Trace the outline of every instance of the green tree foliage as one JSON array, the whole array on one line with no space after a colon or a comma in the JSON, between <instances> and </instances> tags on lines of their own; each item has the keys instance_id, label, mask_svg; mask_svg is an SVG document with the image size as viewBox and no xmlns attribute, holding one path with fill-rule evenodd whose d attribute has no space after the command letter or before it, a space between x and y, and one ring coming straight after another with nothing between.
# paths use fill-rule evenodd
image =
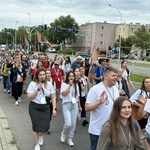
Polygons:
<instances>
[{"instance_id":1,"label":"green tree foliage","mask_svg":"<svg viewBox=\"0 0 150 150\"><path fill-rule=\"evenodd\" d=\"M129 37L125 39L126 38L121 38L121 54L123 54L128 55L130 53L132 45L133 45L133 36L129 36ZM119 39L117 39L115 45L113 46L118 47L119 45Z\"/></svg>"},{"instance_id":2,"label":"green tree foliage","mask_svg":"<svg viewBox=\"0 0 150 150\"><path fill-rule=\"evenodd\" d=\"M143 58L144 56L144 50L149 49L150 47L150 35L145 26L141 26L141 28L134 32L133 40L133 44L137 47L141 48L142 50Z\"/></svg>"},{"instance_id":3,"label":"green tree foliage","mask_svg":"<svg viewBox=\"0 0 150 150\"><path fill-rule=\"evenodd\" d=\"M74 28L78 29L79 28L77 23L76 23L75 19L70 16L72 15L67 15L69 16L64 17L66 16L61 16L57 19L53 20L55 21L50 24L52 28L55 27L61 26L61 31L59 32L55 30L51 30L51 33L49 35L50 41L55 44L59 44L61 43L63 44L63 48L66 48L66 44L70 44L76 40L76 36L75 35L72 31L68 31L68 28Z\"/></svg>"}]
</instances>

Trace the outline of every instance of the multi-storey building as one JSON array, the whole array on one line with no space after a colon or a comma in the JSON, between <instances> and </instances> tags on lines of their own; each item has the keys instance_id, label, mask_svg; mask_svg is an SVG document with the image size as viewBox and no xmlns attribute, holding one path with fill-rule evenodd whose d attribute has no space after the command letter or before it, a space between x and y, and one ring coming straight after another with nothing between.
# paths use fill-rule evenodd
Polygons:
<instances>
[{"instance_id":1,"label":"multi-storey building","mask_svg":"<svg viewBox=\"0 0 150 150\"><path fill-rule=\"evenodd\" d=\"M101 52L106 55L110 55L110 52L109 47L112 47L116 41L119 37L120 36L125 39L132 35L134 35L134 32L138 30L141 26L140 23L132 24L134 23L126 24L121 24L107 23L106 21L104 22L99 22L82 24L79 28L79 33L78 31L76 43L74 43L71 45L72 49L76 50L77 51L84 51L91 52L94 45L95 44L97 48ZM139 58L140 56L140 51L138 48L134 47L132 47L132 50L136 51L138 56ZM147 29L150 34L150 25L145 25L145 26ZM150 53L147 49L147 56L149 56L149 52Z\"/></svg>"},{"instance_id":2,"label":"multi-storey building","mask_svg":"<svg viewBox=\"0 0 150 150\"><path fill-rule=\"evenodd\" d=\"M88 23L84 24L79 27L79 31L77 35L77 39L75 44L74 42L72 45L72 48L77 51L90 51L91 53L92 48L94 45L95 44L98 49L102 52L108 53L108 47L112 45L114 45L115 41L115 33L117 24L112 24L106 22L100 23L102 22L98 22L94 23Z\"/></svg>"}]
</instances>

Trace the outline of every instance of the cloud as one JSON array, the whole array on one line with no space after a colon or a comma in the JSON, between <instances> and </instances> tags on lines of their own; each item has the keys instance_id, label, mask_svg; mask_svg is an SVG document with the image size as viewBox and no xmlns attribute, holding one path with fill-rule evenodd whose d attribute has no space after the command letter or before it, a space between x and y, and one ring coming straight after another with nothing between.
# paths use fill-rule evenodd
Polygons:
<instances>
[{"instance_id":1,"label":"cloud","mask_svg":"<svg viewBox=\"0 0 150 150\"><path fill-rule=\"evenodd\" d=\"M118 9L121 13L122 17L122 21L123 23L127 23L134 22L132 23L140 22L145 24L149 24L148 19L150 17L149 12L149 1L147 0L143 1L139 0L121 0L123 1L117 0L100 0L102 1L94 0L44 0L40 1L34 0L5 0L0 5L0 29L5 27L10 28L16 28L16 20L17 22L18 20L18 25L17 26L21 26L23 25L28 26L29 24L29 17L30 19L31 26L38 25L44 23L48 24L54 21L54 20L62 15L65 16L70 15L75 18L76 22L78 22L78 24L83 24L87 22L101 22L106 21L110 23L120 23L121 19L119 14L116 10ZM109 6L107 5L111 2L111 6L115 6L117 9ZM27 14L29 13L30 15Z\"/></svg>"}]
</instances>

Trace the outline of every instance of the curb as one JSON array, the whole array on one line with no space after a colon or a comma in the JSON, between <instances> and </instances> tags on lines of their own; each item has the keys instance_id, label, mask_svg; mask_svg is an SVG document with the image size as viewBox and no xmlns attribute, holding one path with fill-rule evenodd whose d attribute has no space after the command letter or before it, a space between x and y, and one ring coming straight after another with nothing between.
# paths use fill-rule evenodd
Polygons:
<instances>
[{"instance_id":1,"label":"curb","mask_svg":"<svg viewBox=\"0 0 150 150\"><path fill-rule=\"evenodd\" d=\"M10 143L14 141L14 137L13 137L12 133L8 124L7 118L2 110L1 106L0 108L0 150L2 147L2 150L17 150L17 148L16 144L15 144Z\"/></svg>"}]
</instances>

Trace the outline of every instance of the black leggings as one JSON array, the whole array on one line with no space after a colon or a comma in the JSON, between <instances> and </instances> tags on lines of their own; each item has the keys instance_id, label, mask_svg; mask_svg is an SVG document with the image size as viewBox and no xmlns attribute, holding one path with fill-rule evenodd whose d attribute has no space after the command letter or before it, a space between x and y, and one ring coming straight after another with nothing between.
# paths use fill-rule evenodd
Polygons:
<instances>
[{"instance_id":1,"label":"black leggings","mask_svg":"<svg viewBox=\"0 0 150 150\"><path fill-rule=\"evenodd\" d=\"M20 97L22 94L23 86L23 82L17 82L12 84L13 88L12 86L12 92L14 97L17 102L19 96Z\"/></svg>"},{"instance_id":2,"label":"black leggings","mask_svg":"<svg viewBox=\"0 0 150 150\"><path fill-rule=\"evenodd\" d=\"M86 118L86 114L85 107L86 98L85 97L81 97L80 99L81 109L82 107L81 116L82 118Z\"/></svg>"}]
</instances>

